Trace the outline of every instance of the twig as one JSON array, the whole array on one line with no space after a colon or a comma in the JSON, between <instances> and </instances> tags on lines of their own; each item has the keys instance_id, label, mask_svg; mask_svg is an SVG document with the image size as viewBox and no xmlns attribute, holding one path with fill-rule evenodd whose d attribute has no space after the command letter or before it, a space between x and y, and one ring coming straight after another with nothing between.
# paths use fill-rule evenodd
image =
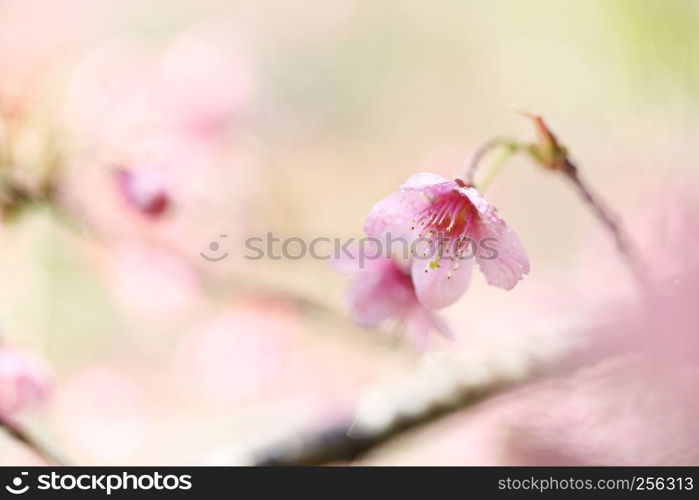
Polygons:
<instances>
[{"instance_id":1,"label":"twig","mask_svg":"<svg viewBox=\"0 0 699 500\"><path fill-rule=\"evenodd\" d=\"M316 312L345 323L349 323L349 319L346 314L309 296L290 290L249 278L239 274L233 275L229 273L222 280L214 279L214 274L207 269L205 263L196 261L196 257L188 254L181 249L158 239L148 238L148 243L171 255L178 260L186 264L196 275L199 282L211 290L221 288L219 284L224 283L227 289L236 288L243 291L249 295L285 301L303 310ZM99 225L90 221L84 216L76 215L80 212L85 213L63 198L56 197L50 201L67 226L79 233L88 235L99 243L103 244L108 240Z\"/></svg>"},{"instance_id":2,"label":"twig","mask_svg":"<svg viewBox=\"0 0 699 500\"><path fill-rule=\"evenodd\" d=\"M12 437L23 444L32 451L44 462L48 465L62 465L65 463L58 458L56 454L51 451L45 446L41 444L33 437L16 423L0 416L0 426Z\"/></svg>"},{"instance_id":3,"label":"twig","mask_svg":"<svg viewBox=\"0 0 699 500\"><path fill-rule=\"evenodd\" d=\"M494 396L507 386L503 385L490 386L463 392L458 399L450 401L434 401L433 406L428 407L422 412L412 415L400 415L389 425L373 432L359 433L355 432L356 424L352 421L312 434L290 440L259 453L253 464L260 466L309 466L356 460L368 452L407 431L430 423L442 417L474 405L485 398Z\"/></svg>"},{"instance_id":4,"label":"twig","mask_svg":"<svg viewBox=\"0 0 699 500\"><path fill-rule=\"evenodd\" d=\"M646 282L646 275L643 268L634 245L616 216L609 210L601 199L593 193L593 192L580 177L578 168L570 160L565 159L566 169L562 172L572 184L582 198L585 203L589 206L596 217L608 231L611 235L614 241L618 252L620 253L636 279L641 286L645 288Z\"/></svg>"},{"instance_id":5,"label":"twig","mask_svg":"<svg viewBox=\"0 0 699 500\"><path fill-rule=\"evenodd\" d=\"M634 246L619 220L606 205L599 196L594 193L581 178L578 167L570 160L568 149L559 141L557 137L540 116L522 113L533 121L539 138L538 143L528 145L526 150L534 161L546 169L559 172L569 180L603 226L608 230L615 242L616 247L642 288L646 286L646 276Z\"/></svg>"},{"instance_id":6,"label":"twig","mask_svg":"<svg viewBox=\"0 0 699 500\"><path fill-rule=\"evenodd\" d=\"M570 342L565 348L552 351L547 355L537 354L533 343L527 346L517 362L511 358L507 361L519 367L513 370L511 365L504 367L499 359L499 350L492 353L493 359L445 361L441 360L424 374L420 372L385 391L370 393L352 418L317 432L304 434L276 443L253 454L252 463L261 466L308 466L353 461L361 458L370 452L411 430L423 427L441 418L469 408L486 399L492 398L512 387L558 371L576 348L574 342Z\"/></svg>"},{"instance_id":7,"label":"twig","mask_svg":"<svg viewBox=\"0 0 699 500\"><path fill-rule=\"evenodd\" d=\"M464 178L466 184L473 185L476 171L481 167L481 163L486 154L496 149L502 147L506 153L504 160L508 159L509 155L519 152L527 153L531 160L545 169L558 172L566 177L596 217L611 235L615 243L616 248L642 289L645 288L647 282L644 268L634 245L631 239L618 219L602 200L581 178L578 167L570 159L567 148L562 144L540 116L522 112L522 114L533 121L538 135L538 141L534 143L522 143L503 137L496 137L484 143L476 149L469 161ZM487 179L483 187L487 187L492 179ZM499 162L498 169L503 165Z\"/></svg>"}]
</instances>

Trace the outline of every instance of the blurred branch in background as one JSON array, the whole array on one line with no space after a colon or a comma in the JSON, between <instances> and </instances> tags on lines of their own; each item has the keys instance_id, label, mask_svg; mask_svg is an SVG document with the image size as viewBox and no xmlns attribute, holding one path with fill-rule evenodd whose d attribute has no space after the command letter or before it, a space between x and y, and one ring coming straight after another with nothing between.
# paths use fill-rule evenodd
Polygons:
<instances>
[{"instance_id":1,"label":"blurred branch in background","mask_svg":"<svg viewBox=\"0 0 699 500\"><path fill-rule=\"evenodd\" d=\"M148 238L150 243L184 263L196 273L198 278L211 292L223 290L227 293L237 293L261 298L285 301L295 306L304 312L315 313L346 325L350 321L346 314L314 298L280 286L239 274L227 274L225 279L219 279L207 270L206 262L198 260L179 248L166 242L152 238ZM108 240L96 223L90 221L86 211L75 205L73 201L55 196L51 199L54 208L58 210L62 221L70 228L103 244Z\"/></svg>"},{"instance_id":2,"label":"blurred branch in background","mask_svg":"<svg viewBox=\"0 0 699 500\"><path fill-rule=\"evenodd\" d=\"M523 343L519 350L502 357L502 350L491 353L448 354L444 357L432 358L427 356L415 373L397 382L371 391L363 400L352 418L317 432L303 434L274 444L253 454L251 461L255 465L278 466L297 466L318 465L357 460L409 431L428 425L442 418L470 408L482 401L496 396L508 389L560 371L564 360L567 368L572 353L581 351L568 335L560 335L570 340L564 344L542 338L537 342Z\"/></svg>"},{"instance_id":3,"label":"blurred branch in background","mask_svg":"<svg viewBox=\"0 0 699 500\"><path fill-rule=\"evenodd\" d=\"M10 436L27 447L47 465L65 465L65 462L59 458L54 452L39 442L25 430L16 423L0 416L0 426Z\"/></svg>"}]
</instances>

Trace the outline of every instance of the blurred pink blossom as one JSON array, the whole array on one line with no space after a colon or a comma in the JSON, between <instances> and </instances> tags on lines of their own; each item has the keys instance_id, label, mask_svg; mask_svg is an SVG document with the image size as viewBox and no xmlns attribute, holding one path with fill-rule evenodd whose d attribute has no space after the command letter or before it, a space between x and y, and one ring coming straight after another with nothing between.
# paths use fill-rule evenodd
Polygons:
<instances>
[{"instance_id":1,"label":"blurred pink blossom","mask_svg":"<svg viewBox=\"0 0 699 500\"><path fill-rule=\"evenodd\" d=\"M194 270L177 256L155 245L125 243L116 246L107 253L99 255L103 261L108 282L117 300L128 312L145 319L161 320L185 313L195 307L200 299L200 284Z\"/></svg>"},{"instance_id":2,"label":"blurred pink blossom","mask_svg":"<svg viewBox=\"0 0 699 500\"><path fill-rule=\"evenodd\" d=\"M167 208L173 226L183 220L172 218L184 213L193 222L199 212L205 212L214 202L220 205L231 204L231 200L243 200L249 176L241 172L247 164L248 157L241 133L254 86L253 74L247 59L237 52L235 44L218 30L205 26L191 28L176 36L162 48L150 48L129 39L114 40L96 47L81 60L71 78L64 107L64 117L71 145L70 168L74 170L69 178L73 184L64 190L86 207L97 224L118 233L120 225L134 225L124 210L124 200L134 213L150 215L151 221L166 222L158 216ZM117 196L94 196L95 190L106 183ZM123 172L113 176L114 167Z\"/></svg>"},{"instance_id":3,"label":"blurred pink blossom","mask_svg":"<svg viewBox=\"0 0 699 500\"><path fill-rule=\"evenodd\" d=\"M294 309L273 304L251 303L230 307L207 324L187 341L184 353L187 377L195 381L200 392L216 401L235 403L260 396L275 387L288 371L291 358L289 354L299 333L300 327L298 314Z\"/></svg>"},{"instance_id":4,"label":"blurred pink blossom","mask_svg":"<svg viewBox=\"0 0 699 500\"><path fill-rule=\"evenodd\" d=\"M108 240L112 238L154 242L174 251L161 253L159 261L134 274L129 274L148 258L140 259L126 258L122 248L106 256L116 256L115 262L107 265L110 280L121 302L142 315L154 317L185 309L176 304L195 302L196 285L173 256L197 255L207 240L225 230L230 242L249 229L243 224L228 225L225 221L245 221L256 196L260 171L246 131L255 85L252 62L236 39L214 23L189 27L161 43L150 44L133 37L114 38L95 46L79 61L71 75L63 105L63 121L66 138L66 171L60 186L61 199L83 222L84 231ZM171 284L162 287L155 282Z\"/></svg>"},{"instance_id":5,"label":"blurred pink blossom","mask_svg":"<svg viewBox=\"0 0 699 500\"><path fill-rule=\"evenodd\" d=\"M514 405L510 412L510 437L508 447L511 459L519 463L559 465L697 465L699 458L695 444L699 438L699 403L696 398L699 388L699 321L699 263L695 252L699 222L696 196L675 183L673 188L653 189L653 203L647 204L637 217L630 218L636 239L649 267L649 284L642 297L636 300L618 300L584 332L590 347L585 358L578 356L574 362L588 365L570 376L558 378L513 395ZM608 271L607 280L616 275Z\"/></svg>"},{"instance_id":6,"label":"blurred pink blossom","mask_svg":"<svg viewBox=\"0 0 699 500\"><path fill-rule=\"evenodd\" d=\"M656 182L641 191L636 210L631 213L628 222L634 237L643 255L650 277L659 280L667 280L681 278L689 271L699 269L699 258L696 250L699 245L699 199L695 187L698 180L695 174L691 176L681 176L665 179L661 182ZM648 203L648 196L653 196L653 203Z\"/></svg>"},{"instance_id":7,"label":"blurred pink blossom","mask_svg":"<svg viewBox=\"0 0 699 500\"><path fill-rule=\"evenodd\" d=\"M453 336L447 324L439 317L421 304L417 297L409 271L410 264L399 260L382 258L368 260L360 266L360 259L347 257L334 262L336 269L351 276L353 280L347 293L346 299L353 321L362 327L372 329L389 320L394 320L399 328L406 328L412 338L420 345L425 345L431 332L436 331L448 337Z\"/></svg>"},{"instance_id":8,"label":"blurred pink blossom","mask_svg":"<svg viewBox=\"0 0 699 500\"><path fill-rule=\"evenodd\" d=\"M365 232L371 237L381 237L388 233L414 240L427 239L438 245L435 260L414 259L411 268L412 278L418 298L423 305L431 309L439 309L454 303L467 289L471 275L472 259L465 257L474 242L478 248L471 249L477 256L478 263L489 284L510 290L529 270L529 261L521 243L515 234L496 213L495 209L485 200L475 188L465 185L461 180L449 181L435 174L423 173L411 176L401 187L399 191L378 202L372 209L365 222ZM479 252L487 237L492 245L489 249L497 250L496 258L487 258Z\"/></svg>"},{"instance_id":9,"label":"blurred pink blossom","mask_svg":"<svg viewBox=\"0 0 699 500\"><path fill-rule=\"evenodd\" d=\"M14 419L18 414L39 404L47 397L51 383L51 379L47 366L35 353L21 350L13 347L0 346L0 419Z\"/></svg>"},{"instance_id":10,"label":"blurred pink blossom","mask_svg":"<svg viewBox=\"0 0 699 500\"><path fill-rule=\"evenodd\" d=\"M570 377L559 379L532 387L530 391L522 391L509 409L509 437L505 442L507 460L520 464L536 465L698 465L699 457L695 444L699 438L699 404L695 398L699 385L699 370L696 366L649 368L653 361L645 356L631 356L611 359L581 370Z\"/></svg>"},{"instance_id":11,"label":"blurred pink blossom","mask_svg":"<svg viewBox=\"0 0 699 500\"><path fill-rule=\"evenodd\" d=\"M699 197L693 188L698 180L695 174L684 173L639 180L634 192L625 196L626 211L619 214L629 236L643 272L651 283L661 288L675 280L682 280L687 274L699 268L696 249L699 244ZM618 258L605 235L592 238L582 247L577 265L570 268L576 272L579 290L574 296L582 296L585 303L594 301L603 304L637 291L636 285L622 259Z\"/></svg>"},{"instance_id":12,"label":"blurred pink blossom","mask_svg":"<svg viewBox=\"0 0 699 500\"><path fill-rule=\"evenodd\" d=\"M148 391L146 387L146 374L136 377L132 373L128 374L105 365L94 365L80 369L57 385L55 401L51 408L54 424L60 436L76 452L91 461L106 462L132 459L134 454L146 448L149 437L153 435L153 414L157 393Z\"/></svg>"},{"instance_id":13,"label":"blurred pink blossom","mask_svg":"<svg viewBox=\"0 0 699 500\"><path fill-rule=\"evenodd\" d=\"M228 306L214 318L195 329L183 339L173 365L178 396L192 392L188 400L197 402L195 407L197 412L205 411L210 415L235 408L236 415L244 418L253 409L265 408L265 416L253 411L254 420L276 422L274 426L288 426L300 420L317 419L321 416L342 415L353 405L366 386L376 375L376 365L361 346L350 347L332 336L308 335L298 309L282 302L255 299L238 301ZM381 365L385 369L392 361Z\"/></svg>"},{"instance_id":14,"label":"blurred pink blossom","mask_svg":"<svg viewBox=\"0 0 699 500\"><path fill-rule=\"evenodd\" d=\"M254 89L253 73L247 60L234 50L234 44L214 30L205 27L190 29L176 37L161 51L148 50L131 40L115 40L93 49L78 66L71 81L65 110L67 119L72 129L81 136L117 148L149 137L153 134L177 136L180 140L197 142L221 139L223 133L241 117Z\"/></svg>"},{"instance_id":15,"label":"blurred pink blossom","mask_svg":"<svg viewBox=\"0 0 699 500\"><path fill-rule=\"evenodd\" d=\"M166 124L174 128L176 133L182 133L205 139L218 136L237 119L252 95L254 84L253 75L249 67L249 62L233 50L233 45L210 30L204 28L189 30L173 42L157 63L154 74L153 107Z\"/></svg>"}]
</instances>

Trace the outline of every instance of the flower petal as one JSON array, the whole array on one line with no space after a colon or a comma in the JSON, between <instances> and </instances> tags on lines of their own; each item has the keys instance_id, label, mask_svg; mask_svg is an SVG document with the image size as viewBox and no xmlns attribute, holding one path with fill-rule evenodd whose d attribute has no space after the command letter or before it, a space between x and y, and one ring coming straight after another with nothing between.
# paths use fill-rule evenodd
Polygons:
<instances>
[{"instance_id":1,"label":"flower petal","mask_svg":"<svg viewBox=\"0 0 699 500\"><path fill-rule=\"evenodd\" d=\"M360 326L367 328L376 328L383 320L402 314L410 300L415 300L407 277L403 280L396 279L393 275L395 271L388 268L383 270L365 271L351 284L346 296L346 301L351 313L353 321ZM387 266L391 265L389 260Z\"/></svg>"},{"instance_id":2,"label":"flower petal","mask_svg":"<svg viewBox=\"0 0 699 500\"><path fill-rule=\"evenodd\" d=\"M430 186L436 184L448 182L448 180L436 174L427 172L415 174L408 178L405 183L400 186L400 189L417 189Z\"/></svg>"},{"instance_id":3,"label":"flower petal","mask_svg":"<svg viewBox=\"0 0 699 500\"><path fill-rule=\"evenodd\" d=\"M474 236L478 242L479 251L477 260L481 271L489 284L508 290L513 288L520 279L530 271L530 264L523 246L519 239L509 226L498 216L494 208L472 187L465 190L478 212L479 218L474 227Z\"/></svg>"},{"instance_id":4,"label":"flower petal","mask_svg":"<svg viewBox=\"0 0 699 500\"><path fill-rule=\"evenodd\" d=\"M514 232L507 226L503 223L499 233L491 232L491 237L497 240L490 246L495 248L498 254L496 259L477 258L478 264L488 283L495 286L508 290L512 289L523 276L529 273L530 269L529 261L525 251L520 241Z\"/></svg>"},{"instance_id":5,"label":"flower petal","mask_svg":"<svg viewBox=\"0 0 699 500\"><path fill-rule=\"evenodd\" d=\"M426 350L430 347L434 332L441 334L449 340L454 340L454 336L448 323L437 314L419 305L409 314L407 321L407 332L409 337L420 350Z\"/></svg>"},{"instance_id":6,"label":"flower petal","mask_svg":"<svg viewBox=\"0 0 699 500\"><path fill-rule=\"evenodd\" d=\"M409 238L412 233L413 219L429 202L416 191L399 191L392 194L375 204L365 221L364 230L368 236L380 238L389 233L395 237Z\"/></svg>"},{"instance_id":7,"label":"flower petal","mask_svg":"<svg viewBox=\"0 0 699 500\"><path fill-rule=\"evenodd\" d=\"M330 261L331 267L336 271L349 276L357 275L367 271L380 270L386 265L386 259L379 256L380 250L375 242L367 241L362 243L356 242L348 246L341 249L339 253L333 256Z\"/></svg>"},{"instance_id":8,"label":"flower petal","mask_svg":"<svg viewBox=\"0 0 699 500\"><path fill-rule=\"evenodd\" d=\"M422 259L415 259L412 265L412 278L418 300L428 309L441 309L454 303L468 288L472 271L472 259L460 259L453 261L449 259L443 259L439 261L433 261Z\"/></svg>"}]
</instances>

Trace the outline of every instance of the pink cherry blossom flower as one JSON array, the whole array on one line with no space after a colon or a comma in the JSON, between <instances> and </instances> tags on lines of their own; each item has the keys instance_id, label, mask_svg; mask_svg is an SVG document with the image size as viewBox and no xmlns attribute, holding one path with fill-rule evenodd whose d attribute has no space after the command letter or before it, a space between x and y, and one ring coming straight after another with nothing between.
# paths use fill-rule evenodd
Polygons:
<instances>
[{"instance_id":1,"label":"pink cherry blossom flower","mask_svg":"<svg viewBox=\"0 0 699 500\"><path fill-rule=\"evenodd\" d=\"M393 319L399 328L405 328L408 334L420 345L424 346L432 330L451 338L452 334L447 324L439 317L421 304L417 297L410 274L410 262L382 257L368 260L361 265L359 259L346 257L333 262L336 269L354 278L346 295L346 299L353 321L361 327L373 329Z\"/></svg>"},{"instance_id":2,"label":"pink cherry blossom flower","mask_svg":"<svg viewBox=\"0 0 699 500\"><path fill-rule=\"evenodd\" d=\"M424 254L415 255L411 267L412 279L418 299L425 306L431 309L443 308L453 303L465 292L470 280L473 257L475 257L481 270L489 284L509 290L529 271L529 261L522 245L514 233L497 214L495 210L474 187L468 186L461 180L449 181L435 174L421 173L412 176L394 193L377 203L368 215L365 225L365 231L369 236L380 238L389 233L394 237L404 237L411 241L432 242L434 251L426 259Z\"/></svg>"},{"instance_id":3,"label":"pink cherry blossom flower","mask_svg":"<svg viewBox=\"0 0 699 500\"><path fill-rule=\"evenodd\" d=\"M10 420L23 410L31 408L44 400L48 393L50 382L50 377L47 369L42 360L33 353L10 347L0 346L0 419Z\"/></svg>"}]
</instances>

